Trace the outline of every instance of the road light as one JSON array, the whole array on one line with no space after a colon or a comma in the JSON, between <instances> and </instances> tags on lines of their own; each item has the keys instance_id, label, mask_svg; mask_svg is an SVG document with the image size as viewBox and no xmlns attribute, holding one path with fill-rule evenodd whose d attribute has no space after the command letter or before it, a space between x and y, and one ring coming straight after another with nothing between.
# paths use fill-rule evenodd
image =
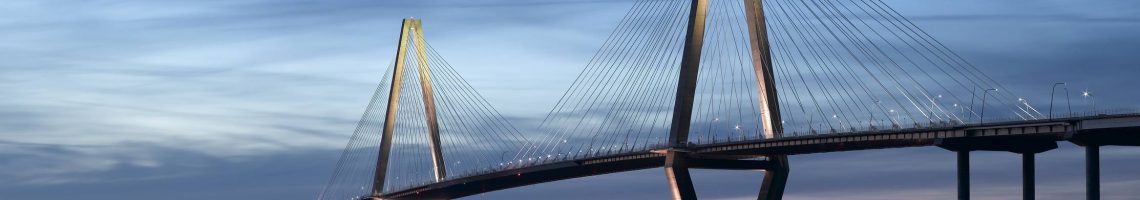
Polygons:
<instances>
[{"instance_id":1,"label":"road light","mask_svg":"<svg viewBox=\"0 0 1140 200\"><path fill-rule=\"evenodd\" d=\"M1065 85L1066 95L1067 93L1067 83L1061 82L1057 82L1059 83L1054 83L1052 88L1051 93L1049 109L1049 119L1053 119L1053 105L1055 93L1055 90L1058 85Z\"/></svg>"},{"instance_id":2,"label":"road light","mask_svg":"<svg viewBox=\"0 0 1140 200\"><path fill-rule=\"evenodd\" d=\"M870 116L871 120L869 122L870 129L874 129L875 128L875 124L874 124L877 120L874 114L877 112L870 112ZM874 102L876 105L880 110L881 112L882 107L879 100L874 100ZM889 116L888 117L889 119Z\"/></svg>"},{"instance_id":3,"label":"road light","mask_svg":"<svg viewBox=\"0 0 1140 200\"><path fill-rule=\"evenodd\" d=\"M1092 111L1095 115L1096 111L1095 97L1092 96L1090 92L1087 89L1082 92L1082 95L1085 99L1087 104L1088 103L1090 99L1091 101Z\"/></svg>"},{"instance_id":4,"label":"road light","mask_svg":"<svg viewBox=\"0 0 1140 200\"><path fill-rule=\"evenodd\" d=\"M1022 112L1025 112L1030 118L1035 120L1039 118L1032 113L1035 113L1040 114L1039 111L1038 111L1029 104L1027 99L1022 98L1018 98L1019 102L1023 105L1024 105L1024 109L1022 109ZM1021 107L1020 105L1019 108Z\"/></svg>"},{"instance_id":5,"label":"road light","mask_svg":"<svg viewBox=\"0 0 1140 200\"><path fill-rule=\"evenodd\" d=\"M893 116L894 114L894 120L892 123L892 125L896 128L902 127L900 126L902 125L898 122L901 121L901 115L900 117L898 113L896 113L894 109L890 109L889 111ZM890 117L889 115L888 117Z\"/></svg>"},{"instance_id":6,"label":"road light","mask_svg":"<svg viewBox=\"0 0 1140 200\"><path fill-rule=\"evenodd\" d=\"M1022 106L1020 104L1028 105L1027 101L1024 98L1020 97L1016 100L1018 101L1017 108L1028 114L1030 112L1026 111L1029 108L1022 108ZM1021 114L1019 113L1014 113L1019 115ZM1022 117L1023 119L1025 118L1023 117Z\"/></svg>"},{"instance_id":7,"label":"road light","mask_svg":"<svg viewBox=\"0 0 1140 200\"><path fill-rule=\"evenodd\" d=\"M1019 103L1020 103L1025 106L1026 111L1028 114L1028 110L1031 109L1032 109L1028 103L1028 101L1026 99L1022 98L1018 98Z\"/></svg>"},{"instance_id":8,"label":"road light","mask_svg":"<svg viewBox=\"0 0 1140 200\"><path fill-rule=\"evenodd\" d=\"M958 110L957 115L959 116L963 114L964 112L963 108L959 107L960 106L956 103L952 104L952 106Z\"/></svg>"},{"instance_id":9,"label":"road light","mask_svg":"<svg viewBox=\"0 0 1140 200\"><path fill-rule=\"evenodd\" d=\"M986 97L988 96L988 92L993 91L998 91L997 89L991 88L992 89L987 89L983 92L982 105L981 112L979 118L979 124L985 123L984 122L984 113L986 105Z\"/></svg>"},{"instance_id":10,"label":"road light","mask_svg":"<svg viewBox=\"0 0 1140 200\"><path fill-rule=\"evenodd\" d=\"M509 159L506 159L507 153L510 151L503 151L501 155L501 160L504 160L505 161Z\"/></svg>"},{"instance_id":11,"label":"road light","mask_svg":"<svg viewBox=\"0 0 1140 200\"><path fill-rule=\"evenodd\" d=\"M939 94L934 97L936 98L931 101L933 101L930 106L930 111L933 112L937 107L940 103L943 95Z\"/></svg>"}]
</instances>

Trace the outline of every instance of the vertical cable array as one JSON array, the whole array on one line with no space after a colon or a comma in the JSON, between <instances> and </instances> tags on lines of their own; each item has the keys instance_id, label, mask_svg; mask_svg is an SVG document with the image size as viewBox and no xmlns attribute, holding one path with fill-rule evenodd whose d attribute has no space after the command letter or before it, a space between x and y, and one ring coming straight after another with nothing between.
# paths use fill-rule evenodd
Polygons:
<instances>
[{"instance_id":1,"label":"vertical cable array","mask_svg":"<svg viewBox=\"0 0 1140 200\"><path fill-rule=\"evenodd\" d=\"M665 143L671 118L670 113L675 95L677 73L689 3L681 0L637 1L582 72L542 122L539 129L541 136L524 148L508 166L526 166L531 164L656 148Z\"/></svg>"},{"instance_id":2,"label":"vertical cable array","mask_svg":"<svg viewBox=\"0 0 1140 200\"><path fill-rule=\"evenodd\" d=\"M433 48L422 39L424 35L416 20L416 27L406 42L403 66L402 81L400 85L393 85L392 74L395 64L388 69L344 151L329 182L325 187L318 199L357 199L371 195L372 178L375 174L376 159L387 159L388 163L384 184L383 192L389 192L493 171L502 168L504 163L520 149L526 140L523 134L517 129L487 101ZM389 90L400 90L397 101L392 134L392 149L389 154L381 156L377 154L387 112ZM447 175L437 180L429 134L428 117L432 112L425 108L430 104L434 104L443 164ZM425 101L425 86L431 89L434 102Z\"/></svg>"},{"instance_id":3,"label":"vertical cable array","mask_svg":"<svg viewBox=\"0 0 1140 200\"><path fill-rule=\"evenodd\" d=\"M528 139L521 132L496 109L448 63L430 45L426 44L428 51L428 58L433 68L432 80L437 80L435 87L441 125L440 132L446 163L450 172L449 179L490 172L503 167Z\"/></svg>"},{"instance_id":4,"label":"vertical cable array","mask_svg":"<svg viewBox=\"0 0 1140 200\"><path fill-rule=\"evenodd\" d=\"M764 4L775 75L785 135L823 134L913 128L942 127L981 122L980 117L994 118L1013 117L1024 120L1040 119L1041 113L1009 91L880 0L766 0ZM507 165L516 167L579 158L630 152L663 147L671 119L668 113L674 99L679 58L687 19L688 0L643 0L635 3L541 124L541 136L524 147ZM759 139L763 130L753 68L743 2L738 0L710 0L692 119L689 143L700 144ZM981 113L982 107L988 107L988 115Z\"/></svg>"},{"instance_id":5,"label":"vertical cable array","mask_svg":"<svg viewBox=\"0 0 1140 200\"><path fill-rule=\"evenodd\" d=\"M766 4L776 70L778 77L782 108L789 111L784 113L785 129L795 135L905 128L918 128L980 122L980 107L988 106L991 118L1012 117L1027 120L1041 118L1041 113L943 45L892 8L879 0L810 0L804 1L768 0ZM982 106L983 96L989 100Z\"/></svg>"},{"instance_id":6,"label":"vertical cable array","mask_svg":"<svg viewBox=\"0 0 1140 200\"><path fill-rule=\"evenodd\" d=\"M709 2L703 53L698 74L698 84L694 100L693 117L691 120L690 143L703 144L736 140L762 138L762 124L757 83L751 56L751 49L748 28L742 0L713 0Z\"/></svg>"},{"instance_id":7,"label":"vertical cable array","mask_svg":"<svg viewBox=\"0 0 1140 200\"><path fill-rule=\"evenodd\" d=\"M387 92L392 82L391 78L394 64L388 66L383 76L355 129L335 166L330 179L322 189L317 199L324 200L342 200L355 199L369 195L373 181L372 176L374 172L381 136L378 132L384 121L388 96Z\"/></svg>"}]
</instances>

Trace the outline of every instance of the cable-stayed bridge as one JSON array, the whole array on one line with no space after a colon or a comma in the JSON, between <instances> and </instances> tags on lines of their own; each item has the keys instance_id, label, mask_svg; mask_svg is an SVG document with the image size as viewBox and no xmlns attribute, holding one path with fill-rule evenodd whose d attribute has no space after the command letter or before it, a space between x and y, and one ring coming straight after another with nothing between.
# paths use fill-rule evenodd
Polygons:
<instances>
[{"instance_id":1,"label":"cable-stayed bridge","mask_svg":"<svg viewBox=\"0 0 1140 200\"><path fill-rule=\"evenodd\" d=\"M969 199L969 156L971 151L1004 151L1022 154L1024 199L1034 199L1034 154L1054 149L1058 142L1072 142L1085 147L1088 199L1099 199L1099 146L1140 144L1140 110L1073 109L1066 84L1057 83L1047 105L1032 104L987 75L984 67L973 65L881 0L641 0L634 4L536 130L520 130L490 105L427 41L420 19L404 19L395 60L379 85L320 199L448 199L552 181L651 168L663 168L674 199L696 199L688 169L759 170L766 173L757 199L781 199L790 171L789 155L890 148L936 146L958 153L958 199Z\"/></svg>"}]
</instances>

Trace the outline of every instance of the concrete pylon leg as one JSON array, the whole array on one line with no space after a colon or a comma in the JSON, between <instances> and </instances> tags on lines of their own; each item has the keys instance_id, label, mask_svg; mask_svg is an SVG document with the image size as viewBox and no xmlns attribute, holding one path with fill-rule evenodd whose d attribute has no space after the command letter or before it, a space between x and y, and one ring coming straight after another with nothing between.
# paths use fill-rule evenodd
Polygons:
<instances>
[{"instance_id":1,"label":"concrete pylon leg","mask_svg":"<svg viewBox=\"0 0 1140 200\"><path fill-rule=\"evenodd\" d=\"M970 176L969 151L957 151L957 181L958 200L970 200Z\"/></svg>"},{"instance_id":2,"label":"concrete pylon leg","mask_svg":"<svg viewBox=\"0 0 1140 200\"><path fill-rule=\"evenodd\" d=\"M1099 165L1099 146L1095 145L1089 145L1085 147L1086 149L1086 199L1091 200L1100 200L1100 187L1099 182L1100 178Z\"/></svg>"},{"instance_id":3,"label":"concrete pylon leg","mask_svg":"<svg viewBox=\"0 0 1140 200\"><path fill-rule=\"evenodd\" d=\"M682 152L671 151L666 154L666 158L665 169L671 190L672 198L676 200L693 200L697 199L695 191L688 168L686 158L686 154Z\"/></svg>"},{"instance_id":4,"label":"concrete pylon leg","mask_svg":"<svg viewBox=\"0 0 1140 200\"><path fill-rule=\"evenodd\" d=\"M772 156L768 159L773 162L774 166L773 169L766 170L760 192L757 199L760 200L778 200L782 199L783 193L786 185L789 172L788 160L786 155L782 155L778 156Z\"/></svg>"},{"instance_id":5,"label":"concrete pylon leg","mask_svg":"<svg viewBox=\"0 0 1140 200\"><path fill-rule=\"evenodd\" d=\"M1023 186L1023 200L1031 200L1035 199L1035 154L1031 153L1022 154L1023 160L1022 166Z\"/></svg>"}]
</instances>

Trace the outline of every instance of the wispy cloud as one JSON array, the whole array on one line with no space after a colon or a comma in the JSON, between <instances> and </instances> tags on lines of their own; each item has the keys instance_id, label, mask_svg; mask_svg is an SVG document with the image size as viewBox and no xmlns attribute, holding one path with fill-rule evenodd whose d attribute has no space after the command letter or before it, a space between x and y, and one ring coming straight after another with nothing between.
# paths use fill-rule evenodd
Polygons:
<instances>
[{"instance_id":1,"label":"wispy cloud","mask_svg":"<svg viewBox=\"0 0 1140 200\"><path fill-rule=\"evenodd\" d=\"M431 1L427 2L347 1L336 2L247 0L235 1L72 1L50 0L42 1L4 1L0 6L0 127L0 199L58 199L61 190L89 195L87 199L154 199L179 194L188 199L311 199L320 188L393 54L400 17L424 18L430 43L494 105L518 126L537 123L577 74L633 1ZM889 0L905 14L922 14L912 18L946 43L1030 97L1048 96L1043 86L1059 80L1084 83L1095 91L1120 91L1116 94L1103 93L1101 105L1127 105L1137 97L1125 86L1138 84L1125 73L1136 67L1140 29L1121 24L1135 23L1140 5L1130 1L1075 3L1063 1L987 1L915 3ZM868 199L948 197L952 182L945 151L908 149L795 157L790 197L824 199L856 192L873 194ZM554 183L482 195L473 199L527 198L583 199L596 194L555 195L575 190L600 191L595 197L638 199L665 198L664 179L657 169ZM714 198L746 198L755 192L757 180L737 178L743 172L703 173L705 184L726 187L701 194ZM1105 185L1106 196L1130 197L1137 174L1118 169ZM1057 171L1076 170L1081 157L1070 148L1040 162L1055 164ZM981 158L978 173L1011 173L1017 169L1006 169L1007 157ZM1072 181L1042 186L1039 190L1062 198L1081 194L1070 188ZM1104 158L1125 167L1136 164L1135 151L1112 150ZM978 194L1002 198L1012 189L1002 183ZM923 177L942 180L937 184L917 184L903 192L890 193L891 188L921 182ZM1080 180L1080 174L1059 172L1057 180ZM918 176L875 177L895 173ZM1036 15L1044 8L1058 14Z\"/></svg>"}]
</instances>

